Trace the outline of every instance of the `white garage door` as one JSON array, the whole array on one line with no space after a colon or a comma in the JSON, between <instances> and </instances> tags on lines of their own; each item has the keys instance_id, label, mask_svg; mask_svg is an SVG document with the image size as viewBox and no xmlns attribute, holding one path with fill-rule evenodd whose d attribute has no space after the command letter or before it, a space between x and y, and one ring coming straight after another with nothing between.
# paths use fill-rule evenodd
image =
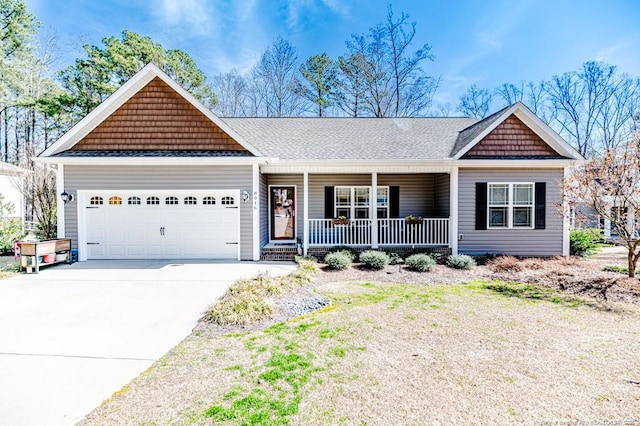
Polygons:
<instances>
[{"instance_id":1,"label":"white garage door","mask_svg":"<svg viewBox=\"0 0 640 426\"><path fill-rule=\"evenodd\" d=\"M85 217L86 247L88 259L181 259L193 258L216 259L239 259L239 191L211 191L107 191L85 192L83 199Z\"/></svg>"}]
</instances>

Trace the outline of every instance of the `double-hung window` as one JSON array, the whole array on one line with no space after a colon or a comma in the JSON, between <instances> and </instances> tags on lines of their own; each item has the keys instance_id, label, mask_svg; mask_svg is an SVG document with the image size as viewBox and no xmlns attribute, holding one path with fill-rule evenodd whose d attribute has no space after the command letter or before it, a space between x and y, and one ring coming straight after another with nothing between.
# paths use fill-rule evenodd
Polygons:
<instances>
[{"instance_id":1,"label":"double-hung window","mask_svg":"<svg viewBox=\"0 0 640 426\"><path fill-rule=\"evenodd\" d=\"M534 223L533 219L534 205L534 183L488 183L488 228L533 228Z\"/></svg>"},{"instance_id":2,"label":"double-hung window","mask_svg":"<svg viewBox=\"0 0 640 426\"><path fill-rule=\"evenodd\" d=\"M372 206L371 191L371 187L358 186L352 187L337 186L335 189L335 217L343 216L352 219L367 219L371 217ZM377 187L376 205L378 218L385 218L389 217L389 187Z\"/></svg>"}]
</instances>

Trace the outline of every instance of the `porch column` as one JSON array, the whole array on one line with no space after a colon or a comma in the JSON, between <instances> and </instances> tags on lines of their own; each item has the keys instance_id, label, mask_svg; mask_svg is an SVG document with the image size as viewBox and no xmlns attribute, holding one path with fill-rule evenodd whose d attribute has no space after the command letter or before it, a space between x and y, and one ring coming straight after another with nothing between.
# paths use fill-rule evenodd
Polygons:
<instances>
[{"instance_id":1,"label":"porch column","mask_svg":"<svg viewBox=\"0 0 640 426\"><path fill-rule=\"evenodd\" d=\"M378 249L378 228L377 205L377 189L378 185L377 178L377 172L372 172L371 177L372 205L373 205L371 217L371 245L373 249Z\"/></svg>"},{"instance_id":2,"label":"porch column","mask_svg":"<svg viewBox=\"0 0 640 426\"><path fill-rule=\"evenodd\" d=\"M65 238L65 206L60 197L60 196L64 191L64 164L57 164L56 181L56 191L57 219L57 238ZM23 221L25 216L23 210ZM77 195L76 197L76 203L77 201ZM24 221L23 224L24 227Z\"/></svg>"},{"instance_id":3,"label":"porch column","mask_svg":"<svg viewBox=\"0 0 640 426\"><path fill-rule=\"evenodd\" d=\"M449 243L452 255L458 254L458 167L453 167L450 172L450 207L449 230Z\"/></svg>"},{"instance_id":4,"label":"porch column","mask_svg":"<svg viewBox=\"0 0 640 426\"><path fill-rule=\"evenodd\" d=\"M259 197L260 191L260 181L259 164L252 164L252 176L253 174L252 183L252 217L253 239L252 246L253 244L253 250L252 257L253 261L259 261L261 249L260 244L261 240L260 235L262 230L260 228L260 201Z\"/></svg>"},{"instance_id":5,"label":"porch column","mask_svg":"<svg viewBox=\"0 0 640 426\"><path fill-rule=\"evenodd\" d=\"M305 171L303 174L303 202L304 206L303 213L303 255L307 256L308 252L309 240L309 217L308 208L309 204L308 187L308 172Z\"/></svg>"},{"instance_id":6,"label":"porch column","mask_svg":"<svg viewBox=\"0 0 640 426\"><path fill-rule=\"evenodd\" d=\"M627 218L627 228L631 234L632 237L635 233L634 225L635 221L635 213L634 209L630 206L628 207Z\"/></svg>"}]
</instances>

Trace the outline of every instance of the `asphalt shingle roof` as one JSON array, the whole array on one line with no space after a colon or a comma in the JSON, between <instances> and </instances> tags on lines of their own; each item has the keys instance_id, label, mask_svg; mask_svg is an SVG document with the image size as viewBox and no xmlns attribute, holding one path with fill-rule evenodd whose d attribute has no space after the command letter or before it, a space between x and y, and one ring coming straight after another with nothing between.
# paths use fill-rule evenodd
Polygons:
<instances>
[{"instance_id":1,"label":"asphalt shingle roof","mask_svg":"<svg viewBox=\"0 0 640 426\"><path fill-rule=\"evenodd\" d=\"M437 160L449 158L461 131L476 123L478 119L470 118L310 118L222 118L228 125L250 144L259 150L263 155L286 160Z\"/></svg>"},{"instance_id":2,"label":"asphalt shingle roof","mask_svg":"<svg viewBox=\"0 0 640 426\"><path fill-rule=\"evenodd\" d=\"M511 105L506 106L506 107L466 128L461 130L457 139L449 155L453 157L479 135L494 123L505 111L511 107Z\"/></svg>"}]
</instances>

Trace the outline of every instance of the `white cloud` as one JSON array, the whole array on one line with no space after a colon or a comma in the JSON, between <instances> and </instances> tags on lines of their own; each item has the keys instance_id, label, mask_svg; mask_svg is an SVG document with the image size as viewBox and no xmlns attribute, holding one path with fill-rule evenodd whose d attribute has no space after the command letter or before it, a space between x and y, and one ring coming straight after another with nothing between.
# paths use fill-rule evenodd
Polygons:
<instances>
[{"instance_id":1,"label":"white cloud","mask_svg":"<svg viewBox=\"0 0 640 426\"><path fill-rule=\"evenodd\" d=\"M213 13L206 8L207 3L199 0L161 0L160 8L156 12L160 14L161 19L168 25L173 26L187 26L191 33L205 34L209 32L211 28L211 20Z\"/></svg>"}]
</instances>

